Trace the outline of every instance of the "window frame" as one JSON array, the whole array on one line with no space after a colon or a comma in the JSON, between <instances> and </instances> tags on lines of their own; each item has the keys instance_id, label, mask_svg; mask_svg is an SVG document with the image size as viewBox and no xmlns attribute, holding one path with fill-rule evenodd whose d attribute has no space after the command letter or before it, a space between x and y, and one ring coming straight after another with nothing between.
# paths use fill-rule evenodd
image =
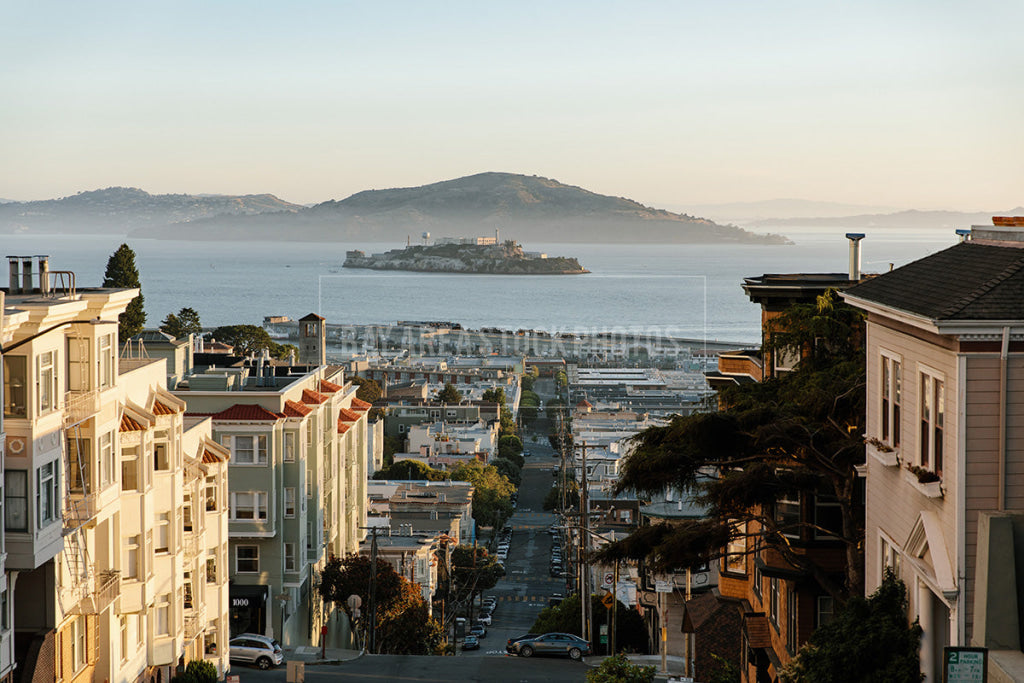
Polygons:
<instances>
[{"instance_id":1,"label":"window frame","mask_svg":"<svg viewBox=\"0 0 1024 683\"><path fill-rule=\"evenodd\" d=\"M229 437L232 441L231 446L232 466L264 467L268 465L268 436L264 433L254 433L250 434L234 434ZM239 443L243 440L249 440L250 446L244 447ZM252 454L247 457L252 459L243 459L243 454Z\"/></svg>"},{"instance_id":2,"label":"window frame","mask_svg":"<svg viewBox=\"0 0 1024 683\"><path fill-rule=\"evenodd\" d=\"M933 472L941 478L943 473L945 440L944 438L946 406L945 374L922 364L918 367L919 373L918 389L919 393L918 408L919 430L918 436L917 463L921 468Z\"/></svg>"},{"instance_id":3,"label":"window frame","mask_svg":"<svg viewBox=\"0 0 1024 683\"><path fill-rule=\"evenodd\" d=\"M269 496L267 491L236 491L231 493L229 519L233 522L266 522L269 518ZM253 517L239 517L238 512L239 508L248 509L246 505L239 506L239 499L243 496L252 496L252 503Z\"/></svg>"},{"instance_id":4,"label":"window frame","mask_svg":"<svg viewBox=\"0 0 1024 683\"><path fill-rule=\"evenodd\" d=\"M284 572L297 572L298 563L297 558L297 544L293 542L285 542L284 547L283 560Z\"/></svg>"},{"instance_id":5,"label":"window frame","mask_svg":"<svg viewBox=\"0 0 1024 683\"><path fill-rule=\"evenodd\" d=\"M748 539L746 529L746 523L742 521L736 520L731 525L734 529L742 527L739 532L738 536L729 540L726 546L726 554L723 558L721 568L722 572L728 574L743 575L747 575L747 560L748 554L747 549Z\"/></svg>"},{"instance_id":6,"label":"window frame","mask_svg":"<svg viewBox=\"0 0 1024 683\"><path fill-rule=\"evenodd\" d=\"M36 357L36 405L38 415L46 415L60 408L58 361L56 350L50 350L39 353Z\"/></svg>"},{"instance_id":7,"label":"window frame","mask_svg":"<svg viewBox=\"0 0 1024 683\"><path fill-rule=\"evenodd\" d=\"M247 545L237 545L235 548L235 572L246 574L258 574L260 570L260 549L259 545L245 544ZM251 569L243 569L239 566L241 561L248 562L253 562L255 568ZM243 550L251 550L255 551L253 557L242 558L240 555Z\"/></svg>"},{"instance_id":8,"label":"window frame","mask_svg":"<svg viewBox=\"0 0 1024 683\"><path fill-rule=\"evenodd\" d=\"M284 487L283 494L283 517L289 519L296 517L296 487Z\"/></svg>"},{"instance_id":9,"label":"window frame","mask_svg":"<svg viewBox=\"0 0 1024 683\"><path fill-rule=\"evenodd\" d=\"M15 533L28 533L30 526L30 486L27 469L5 469L4 474L4 531ZM19 527L11 526L12 510L18 507L11 504L21 500L23 519L23 525ZM22 480L22 495L12 495L12 489L16 489L13 480L20 476Z\"/></svg>"},{"instance_id":10,"label":"window frame","mask_svg":"<svg viewBox=\"0 0 1024 683\"><path fill-rule=\"evenodd\" d=\"M285 430L283 433L283 462L295 462L297 453L298 435L297 431Z\"/></svg>"},{"instance_id":11,"label":"window frame","mask_svg":"<svg viewBox=\"0 0 1024 683\"><path fill-rule=\"evenodd\" d=\"M880 349L879 427L879 441L895 450L900 448L901 442L904 390L904 381L903 360L901 355L882 349Z\"/></svg>"},{"instance_id":12,"label":"window frame","mask_svg":"<svg viewBox=\"0 0 1024 683\"><path fill-rule=\"evenodd\" d=\"M36 470L36 507L37 529L42 529L58 520L61 517L57 508L60 499L57 488L60 472L59 461L55 460L41 464ZM44 473L49 467L49 475Z\"/></svg>"}]
</instances>

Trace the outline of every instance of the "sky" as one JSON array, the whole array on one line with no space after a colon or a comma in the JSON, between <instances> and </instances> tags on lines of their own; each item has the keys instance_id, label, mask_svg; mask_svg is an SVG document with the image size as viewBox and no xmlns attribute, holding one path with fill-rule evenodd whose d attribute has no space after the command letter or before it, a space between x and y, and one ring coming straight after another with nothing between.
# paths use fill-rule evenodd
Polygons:
<instances>
[{"instance_id":1,"label":"sky","mask_svg":"<svg viewBox=\"0 0 1024 683\"><path fill-rule=\"evenodd\" d=\"M924 209L999 210L1024 204L1024 2L916 0L837 2L692 1L392 2L68 2L9 0L0 3L0 198L26 201L59 197L104 187L129 186L161 193L273 194L299 204L341 199L361 190L420 185L486 171L534 174L659 207L793 198Z\"/></svg>"}]
</instances>

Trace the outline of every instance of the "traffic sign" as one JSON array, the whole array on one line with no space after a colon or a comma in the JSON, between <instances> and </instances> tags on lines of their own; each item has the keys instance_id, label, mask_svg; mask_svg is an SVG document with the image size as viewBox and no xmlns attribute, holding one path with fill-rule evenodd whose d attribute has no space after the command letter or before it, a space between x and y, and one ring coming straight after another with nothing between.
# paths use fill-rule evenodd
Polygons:
<instances>
[{"instance_id":1,"label":"traffic sign","mask_svg":"<svg viewBox=\"0 0 1024 683\"><path fill-rule=\"evenodd\" d=\"M615 597L610 593L606 593L601 599L603 605L607 608L611 608L615 602Z\"/></svg>"},{"instance_id":2,"label":"traffic sign","mask_svg":"<svg viewBox=\"0 0 1024 683\"><path fill-rule=\"evenodd\" d=\"M611 572L606 572L603 577L603 585L610 586L614 583L614 574Z\"/></svg>"}]
</instances>

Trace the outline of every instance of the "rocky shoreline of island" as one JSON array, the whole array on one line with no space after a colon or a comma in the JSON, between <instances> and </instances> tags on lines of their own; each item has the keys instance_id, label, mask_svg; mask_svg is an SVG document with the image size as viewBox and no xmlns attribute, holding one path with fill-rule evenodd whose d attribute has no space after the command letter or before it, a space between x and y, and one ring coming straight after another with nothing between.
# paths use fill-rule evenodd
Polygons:
<instances>
[{"instance_id":1,"label":"rocky shoreline of island","mask_svg":"<svg viewBox=\"0 0 1024 683\"><path fill-rule=\"evenodd\" d=\"M489 238L442 238L433 244L411 245L379 254L368 255L359 250L348 250L343 267L379 270L475 274L526 275L572 275L590 273L574 257L549 257L546 253L525 251L519 243L512 241L498 242L497 237Z\"/></svg>"}]
</instances>

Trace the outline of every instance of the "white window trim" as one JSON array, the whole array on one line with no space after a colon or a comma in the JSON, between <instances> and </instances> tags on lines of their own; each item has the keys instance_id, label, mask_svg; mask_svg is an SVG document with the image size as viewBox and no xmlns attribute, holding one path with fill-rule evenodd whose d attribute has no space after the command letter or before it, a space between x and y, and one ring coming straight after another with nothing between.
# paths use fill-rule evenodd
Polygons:
<instances>
[{"instance_id":1,"label":"white window trim","mask_svg":"<svg viewBox=\"0 0 1024 683\"><path fill-rule=\"evenodd\" d=\"M284 490L283 502L284 518L292 519L296 516L296 487L285 487ZM291 499L289 500L289 492L291 492ZM291 509L289 513L289 502Z\"/></svg>"},{"instance_id":2,"label":"white window trim","mask_svg":"<svg viewBox=\"0 0 1024 683\"><path fill-rule=\"evenodd\" d=\"M270 460L269 455L271 448L271 442L270 435L266 433L252 433L246 434L230 434L231 460L231 467L264 467L268 466ZM238 460L238 451L237 440L241 438L253 439L252 444L253 462L245 462ZM264 443L264 447L261 452L260 445L261 438ZM262 452L262 460L259 458Z\"/></svg>"},{"instance_id":3,"label":"white window trim","mask_svg":"<svg viewBox=\"0 0 1024 683\"><path fill-rule=\"evenodd\" d=\"M897 453L903 442L902 433L906 418L904 407L906 400L906 369L902 355L880 347L879 352L879 391L877 399L877 404L879 412L878 439ZM893 400L895 384L890 373L890 398L888 410L889 435L884 435L882 430L883 412L882 402L884 393L882 384L884 363L883 359L887 359L892 363L898 364L900 368L900 398L898 404L900 408L900 424L898 428L894 425L895 409L896 404Z\"/></svg>"},{"instance_id":4,"label":"white window trim","mask_svg":"<svg viewBox=\"0 0 1024 683\"><path fill-rule=\"evenodd\" d=\"M943 402L945 403L948 387L945 373L923 363L918 363L917 386L918 395L915 430L917 445L915 452L916 465L932 472L936 472L935 442L937 406L932 404L932 413L929 419L930 424L928 450L928 464L924 463L920 440L920 428L923 416L925 398L922 392L925 375L932 380L930 384L931 390L934 394L935 381L941 382L943 387ZM943 449L946 442L945 434L946 432L945 417L947 413L943 404ZM946 460L943 456L943 465Z\"/></svg>"},{"instance_id":5,"label":"white window trim","mask_svg":"<svg viewBox=\"0 0 1024 683\"><path fill-rule=\"evenodd\" d=\"M233 522L266 522L269 518L269 496L267 491L238 491L231 493L230 500L230 505L229 520ZM237 497L240 495L253 495L253 518L239 518L237 515Z\"/></svg>"},{"instance_id":6,"label":"white window trim","mask_svg":"<svg viewBox=\"0 0 1024 683\"><path fill-rule=\"evenodd\" d=\"M250 545L237 545L235 548L235 572L245 574L257 574L260 570L260 549L259 545ZM256 552L255 560L256 564L256 568L254 571L250 570L244 570L239 569L239 551L243 548L255 548Z\"/></svg>"}]
</instances>

